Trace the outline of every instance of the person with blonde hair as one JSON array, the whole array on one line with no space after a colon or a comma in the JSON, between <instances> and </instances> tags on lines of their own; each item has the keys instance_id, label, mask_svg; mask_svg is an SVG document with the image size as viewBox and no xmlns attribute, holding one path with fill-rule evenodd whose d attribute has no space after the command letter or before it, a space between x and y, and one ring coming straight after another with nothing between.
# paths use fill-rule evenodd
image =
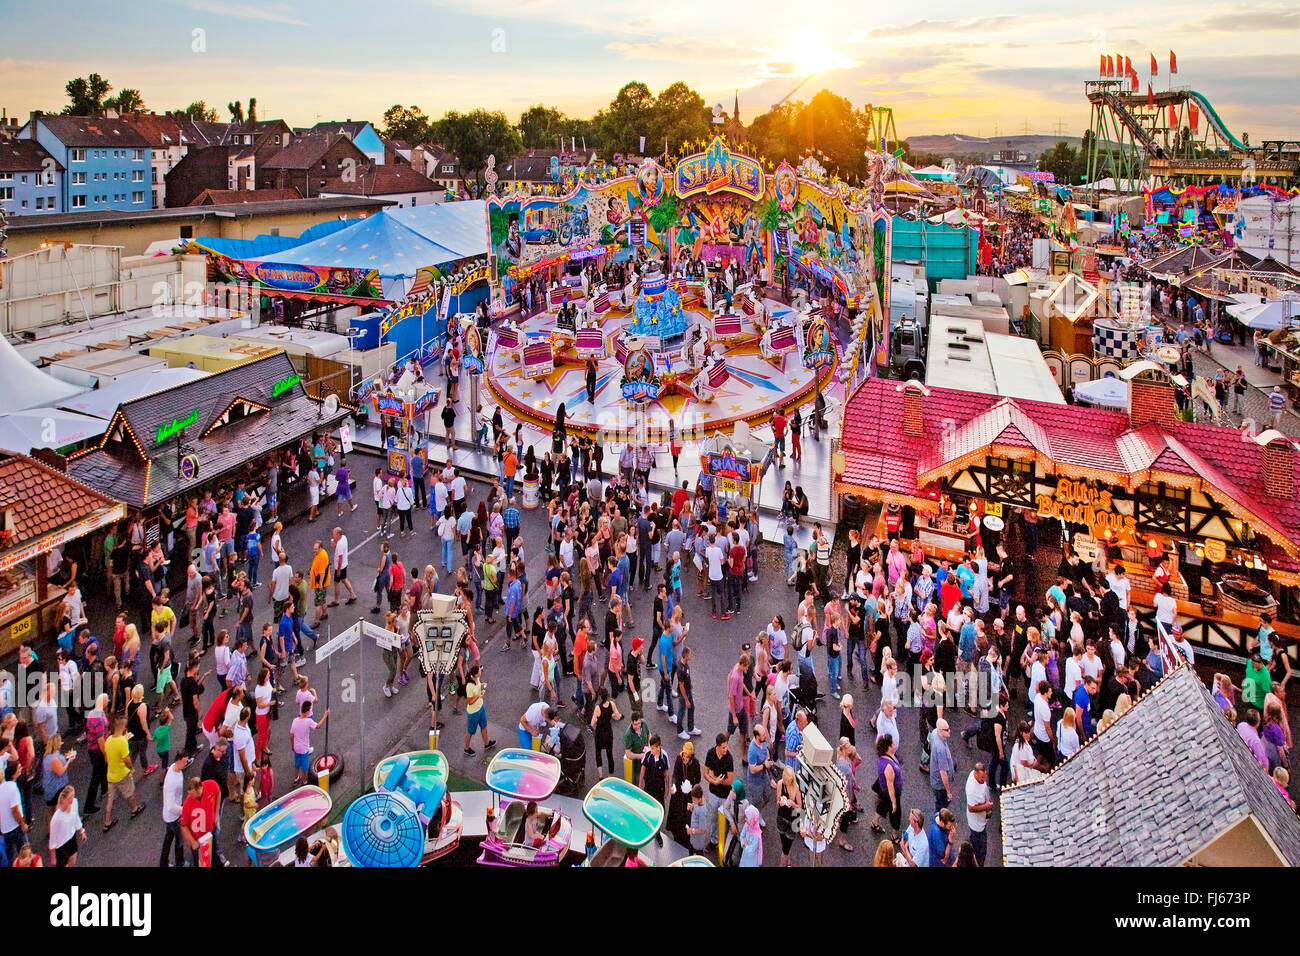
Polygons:
<instances>
[{"instance_id":1,"label":"person with blonde hair","mask_svg":"<svg viewBox=\"0 0 1300 956\"><path fill-rule=\"evenodd\" d=\"M802 810L802 796L793 767L787 764L777 785L777 829L781 844L780 867L788 867L791 848L797 834L795 820Z\"/></svg>"},{"instance_id":2,"label":"person with blonde hair","mask_svg":"<svg viewBox=\"0 0 1300 956\"><path fill-rule=\"evenodd\" d=\"M879 843L875 852L872 867L896 867L896 862L897 854L894 843L888 839L882 839Z\"/></svg>"},{"instance_id":3,"label":"person with blonde hair","mask_svg":"<svg viewBox=\"0 0 1300 956\"><path fill-rule=\"evenodd\" d=\"M1060 759L1065 760L1077 752L1081 745L1076 724L1076 714L1073 707L1067 706L1064 710L1056 728L1057 748Z\"/></svg>"}]
</instances>

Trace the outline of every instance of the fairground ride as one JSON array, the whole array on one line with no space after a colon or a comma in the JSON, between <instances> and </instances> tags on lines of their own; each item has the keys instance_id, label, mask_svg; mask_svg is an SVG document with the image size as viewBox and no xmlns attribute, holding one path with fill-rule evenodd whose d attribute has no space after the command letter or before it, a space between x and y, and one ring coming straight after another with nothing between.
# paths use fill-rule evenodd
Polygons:
<instances>
[{"instance_id":1,"label":"fairground ride","mask_svg":"<svg viewBox=\"0 0 1300 956\"><path fill-rule=\"evenodd\" d=\"M1131 88L1137 85L1131 77L1087 80L1084 87L1091 106L1088 178L1091 183L1110 175L1118 183L1152 179L1156 185L1203 185L1219 182L1247 185L1256 183L1286 186L1295 181L1300 163L1300 141L1268 141L1253 147L1244 133L1240 140L1227 127L1205 95L1185 87L1143 93Z\"/></svg>"}]
</instances>

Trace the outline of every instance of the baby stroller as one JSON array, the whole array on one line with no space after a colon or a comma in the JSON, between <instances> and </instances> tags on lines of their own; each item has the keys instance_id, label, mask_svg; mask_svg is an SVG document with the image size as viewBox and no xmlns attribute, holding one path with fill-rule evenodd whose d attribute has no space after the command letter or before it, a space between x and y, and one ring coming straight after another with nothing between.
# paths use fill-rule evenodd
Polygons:
<instances>
[{"instance_id":1,"label":"baby stroller","mask_svg":"<svg viewBox=\"0 0 1300 956\"><path fill-rule=\"evenodd\" d=\"M585 786L586 740L580 723L569 723L560 730L559 745L559 756L561 763L561 776L556 792L576 797L581 795Z\"/></svg>"}]
</instances>

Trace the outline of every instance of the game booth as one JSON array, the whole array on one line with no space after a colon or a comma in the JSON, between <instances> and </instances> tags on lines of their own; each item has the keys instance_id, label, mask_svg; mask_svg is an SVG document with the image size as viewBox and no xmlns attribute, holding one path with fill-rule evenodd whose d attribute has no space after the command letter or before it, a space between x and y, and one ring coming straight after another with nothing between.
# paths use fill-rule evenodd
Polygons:
<instances>
[{"instance_id":1,"label":"game booth","mask_svg":"<svg viewBox=\"0 0 1300 956\"><path fill-rule=\"evenodd\" d=\"M831 361L812 369L799 360L813 323L834 330L833 315L822 315L829 294L831 313L862 309L879 299L874 284L887 256L886 227L868 211L869 194L833 179L813 163L779 166L736 152L720 137L664 166L648 158L635 173L595 184L581 183L566 195L489 199L495 282L493 312L503 317L488 355L484 381L495 400L519 418L549 430L561 403L567 408L569 428L600 430L613 441L647 435L729 433L737 422L760 424L811 399L822 388L836 388L839 357L849 344L828 339ZM518 306L522 287L544 275L545 307L526 316ZM593 259L598 267L629 260L635 266L624 286L606 280L615 270L585 270ZM587 362L597 366L595 395L587 400ZM624 387L629 380L644 384L629 404Z\"/></svg>"}]
</instances>

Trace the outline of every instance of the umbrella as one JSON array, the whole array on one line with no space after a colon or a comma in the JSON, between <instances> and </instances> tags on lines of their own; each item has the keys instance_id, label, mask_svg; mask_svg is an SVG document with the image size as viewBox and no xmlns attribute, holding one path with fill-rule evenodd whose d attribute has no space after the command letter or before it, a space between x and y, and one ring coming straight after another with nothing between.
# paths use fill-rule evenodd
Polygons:
<instances>
[{"instance_id":1,"label":"umbrella","mask_svg":"<svg viewBox=\"0 0 1300 956\"><path fill-rule=\"evenodd\" d=\"M37 448L60 448L102 435L107 430L108 420L48 407L11 412L0 415L0 447L25 453Z\"/></svg>"}]
</instances>

